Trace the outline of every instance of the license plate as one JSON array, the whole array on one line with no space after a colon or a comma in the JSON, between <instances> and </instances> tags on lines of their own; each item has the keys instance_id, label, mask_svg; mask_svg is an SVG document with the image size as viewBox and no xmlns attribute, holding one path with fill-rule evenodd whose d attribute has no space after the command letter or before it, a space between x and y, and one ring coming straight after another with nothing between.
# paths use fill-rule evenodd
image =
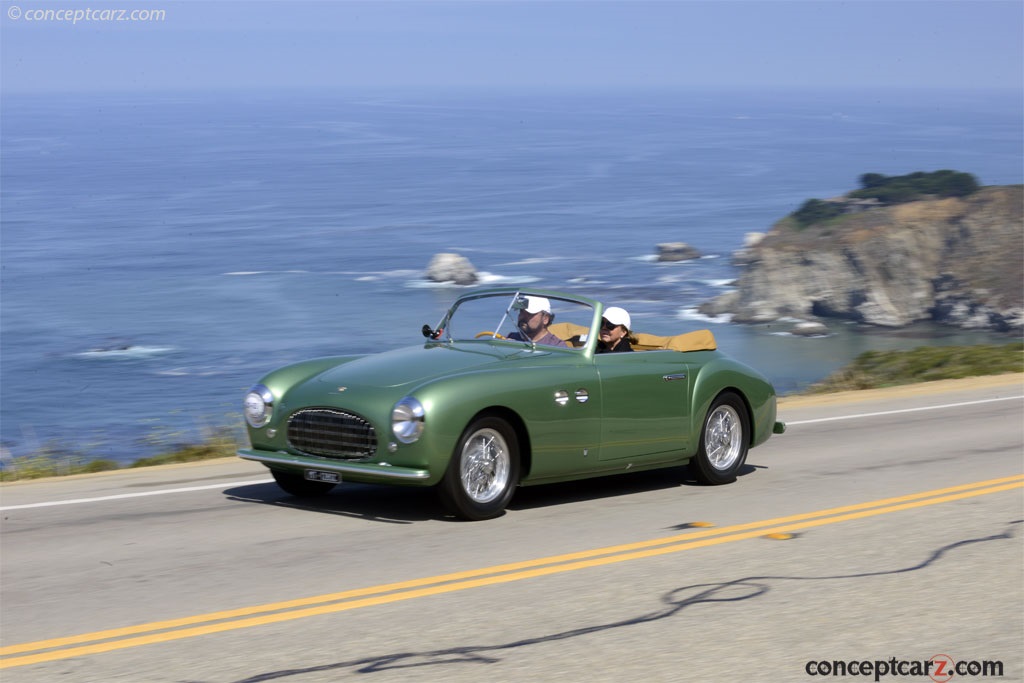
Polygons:
<instances>
[{"instance_id":1,"label":"license plate","mask_svg":"<svg viewBox=\"0 0 1024 683\"><path fill-rule=\"evenodd\" d=\"M341 483L342 479L340 474L334 472L315 470L305 470L304 475L305 479L311 481L316 481L334 483Z\"/></svg>"}]
</instances>

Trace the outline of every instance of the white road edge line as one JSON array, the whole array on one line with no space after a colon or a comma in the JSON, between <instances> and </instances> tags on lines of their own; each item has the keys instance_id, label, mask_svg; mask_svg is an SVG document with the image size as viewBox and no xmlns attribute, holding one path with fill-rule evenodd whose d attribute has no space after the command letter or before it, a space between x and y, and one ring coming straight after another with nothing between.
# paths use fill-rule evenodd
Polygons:
<instances>
[{"instance_id":1,"label":"white road edge line","mask_svg":"<svg viewBox=\"0 0 1024 683\"><path fill-rule=\"evenodd\" d=\"M270 483L274 481L271 477L266 479L229 482L209 485L124 494L99 497L16 505L0 507L0 511L47 507L106 501L178 493L217 489L222 489L226 487L232 487Z\"/></svg>"},{"instance_id":2,"label":"white road edge line","mask_svg":"<svg viewBox=\"0 0 1024 683\"><path fill-rule=\"evenodd\" d=\"M221 483L217 484L116 495L100 497L7 506L0 506L1 511L48 507L106 501L160 495L217 489L247 485L264 484L274 482L272 478ZM1024 399L1024 396L1013 396L932 406L840 416L798 421L786 421L787 426L802 425L905 413L968 406L1003 401Z\"/></svg>"},{"instance_id":3,"label":"white road edge line","mask_svg":"<svg viewBox=\"0 0 1024 683\"><path fill-rule=\"evenodd\" d=\"M797 421L785 421L787 426L812 424L819 423L898 414L977 405L995 402L1024 399L1023 395L997 398L921 407L840 416Z\"/></svg>"}]
</instances>

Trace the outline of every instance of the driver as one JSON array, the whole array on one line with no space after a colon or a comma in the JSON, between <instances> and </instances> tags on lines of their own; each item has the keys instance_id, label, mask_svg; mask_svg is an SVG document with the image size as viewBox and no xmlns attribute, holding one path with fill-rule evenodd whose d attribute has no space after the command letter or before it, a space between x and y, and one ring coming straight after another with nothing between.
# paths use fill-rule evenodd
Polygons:
<instances>
[{"instance_id":1,"label":"driver","mask_svg":"<svg viewBox=\"0 0 1024 683\"><path fill-rule=\"evenodd\" d=\"M520 341L531 341L537 344L541 344L562 347L568 347L564 341L548 331L548 327L554 319L549 300L543 297L531 296L525 296L526 306L519 310L517 325L518 329L508 335L508 339Z\"/></svg>"}]
</instances>

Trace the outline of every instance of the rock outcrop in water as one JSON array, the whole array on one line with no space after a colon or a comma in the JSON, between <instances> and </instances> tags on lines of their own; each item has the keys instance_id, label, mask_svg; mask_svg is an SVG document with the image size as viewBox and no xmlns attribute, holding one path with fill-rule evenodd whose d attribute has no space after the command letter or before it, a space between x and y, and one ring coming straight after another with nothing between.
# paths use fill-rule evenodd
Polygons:
<instances>
[{"instance_id":1,"label":"rock outcrop in water","mask_svg":"<svg viewBox=\"0 0 1024 683\"><path fill-rule=\"evenodd\" d=\"M429 280L437 282L449 282L459 285L471 285L476 283L479 277L473 264L464 256L453 253L439 253L433 257L426 271L426 276Z\"/></svg>"},{"instance_id":2,"label":"rock outcrop in water","mask_svg":"<svg viewBox=\"0 0 1024 683\"><path fill-rule=\"evenodd\" d=\"M662 243L657 245L657 260L660 262L672 262L696 259L701 257L700 251L685 242L673 242L671 243Z\"/></svg>"},{"instance_id":3,"label":"rock outcrop in water","mask_svg":"<svg viewBox=\"0 0 1024 683\"><path fill-rule=\"evenodd\" d=\"M1020 331L1024 324L1024 186L986 187L965 197L931 198L894 205L869 207L801 229L789 216L776 224L762 240L744 250L744 269L735 289L700 307L706 315L731 314L737 322L766 322L785 317L846 319L879 326L900 327L919 321L933 321L965 328Z\"/></svg>"}]
</instances>

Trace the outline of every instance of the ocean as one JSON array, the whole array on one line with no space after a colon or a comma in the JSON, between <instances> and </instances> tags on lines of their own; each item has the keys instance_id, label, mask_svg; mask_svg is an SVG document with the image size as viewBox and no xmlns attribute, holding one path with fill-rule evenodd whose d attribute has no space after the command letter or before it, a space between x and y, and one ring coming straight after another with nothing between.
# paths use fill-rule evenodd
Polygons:
<instances>
[{"instance_id":1,"label":"ocean","mask_svg":"<svg viewBox=\"0 0 1024 683\"><path fill-rule=\"evenodd\" d=\"M18 455L46 448L129 461L199 437L208 428L241 423L240 401L247 388L269 369L308 357L377 351L421 342L420 327L436 321L462 288L426 282L423 272L436 252L461 252L481 272L483 284L522 283L583 293L629 309L637 329L665 335L710 326L724 350L767 375L782 394L799 391L868 350L1007 339L923 325L904 330L875 330L833 323L828 337L806 339L788 335L784 324L748 326L701 318L695 307L730 287L738 273L730 258L749 232L762 232L810 197L827 198L855 189L861 173L898 174L948 168L972 173L984 184L1024 183L1024 117L1019 92L809 91L535 92L181 92L4 94L0 119L0 433L4 453ZM656 244L677 240L696 246L703 258L679 263L656 262Z\"/></svg>"}]
</instances>

